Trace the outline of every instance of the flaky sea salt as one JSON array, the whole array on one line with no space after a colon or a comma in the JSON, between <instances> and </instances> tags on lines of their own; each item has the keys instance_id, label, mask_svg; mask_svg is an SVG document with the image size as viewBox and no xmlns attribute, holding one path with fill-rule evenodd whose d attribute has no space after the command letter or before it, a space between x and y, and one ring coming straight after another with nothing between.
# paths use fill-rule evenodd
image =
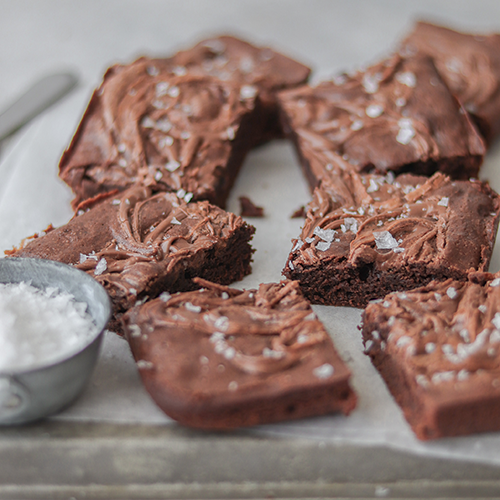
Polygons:
<instances>
[{"instance_id":1,"label":"flaky sea salt","mask_svg":"<svg viewBox=\"0 0 500 500\"><path fill-rule=\"evenodd\" d=\"M334 374L334 367L331 365L327 363L324 364L318 367L313 370L313 375L320 379L326 379L330 377Z\"/></svg>"},{"instance_id":2,"label":"flaky sea salt","mask_svg":"<svg viewBox=\"0 0 500 500\"><path fill-rule=\"evenodd\" d=\"M0 371L27 369L42 365L50 364L79 351L94 338L97 332L91 318L86 312L86 304L75 301L73 296L53 288L42 291L26 283L17 284L0 284Z\"/></svg>"},{"instance_id":3,"label":"flaky sea salt","mask_svg":"<svg viewBox=\"0 0 500 500\"><path fill-rule=\"evenodd\" d=\"M378 104L372 104L366 107L365 111L366 115L372 118L376 118L380 116L384 111L384 107Z\"/></svg>"},{"instance_id":4,"label":"flaky sea salt","mask_svg":"<svg viewBox=\"0 0 500 500\"><path fill-rule=\"evenodd\" d=\"M373 232L374 237L377 249L396 249L399 245L397 241L391 234L390 232L386 231L382 231L380 232Z\"/></svg>"},{"instance_id":5,"label":"flaky sea salt","mask_svg":"<svg viewBox=\"0 0 500 500\"><path fill-rule=\"evenodd\" d=\"M412 88L414 88L415 87L417 82L415 74L411 72L404 72L396 74L396 80L400 83Z\"/></svg>"},{"instance_id":6,"label":"flaky sea salt","mask_svg":"<svg viewBox=\"0 0 500 500\"><path fill-rule=\"evenodd\" d=\"M398 121L399 129L396 139L398 143L405 145L409 144L411 140L412 140L416 133L411 119L403 118Z\"/></svg>"}]
</instances>

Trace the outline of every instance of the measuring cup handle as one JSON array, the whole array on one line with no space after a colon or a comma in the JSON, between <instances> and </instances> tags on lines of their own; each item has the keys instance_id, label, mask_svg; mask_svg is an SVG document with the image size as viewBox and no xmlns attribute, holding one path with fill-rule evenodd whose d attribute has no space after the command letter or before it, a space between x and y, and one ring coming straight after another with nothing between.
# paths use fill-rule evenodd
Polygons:
<instances>
[{"instance_id":1,"label":"measuring cup handle","mask_svg":"<svg viewBox=\"0 0 500 500\"><path fill-rule=\"evenodd\" d=\"M0 423L8 423L13 418L24 411L30 403L29 391L18 381L12 376L6 376L0 375Z\"/></svg>"}]
</instances>

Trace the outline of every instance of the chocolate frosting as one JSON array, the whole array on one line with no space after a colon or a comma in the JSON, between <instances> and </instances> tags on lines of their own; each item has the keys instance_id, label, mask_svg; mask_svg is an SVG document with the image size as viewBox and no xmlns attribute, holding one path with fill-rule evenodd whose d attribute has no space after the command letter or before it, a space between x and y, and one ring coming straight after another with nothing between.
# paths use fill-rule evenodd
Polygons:
<instances>
[{"instance_id":1,"label":"chocolate frosting","mask_svg":"<svg viewBox=\"0 0 500 500\"><path fill-rule=\"evenodd\" d=\"M440 78L432 62L428 57L420 56L408 58L395 55L363 71L350 75L341 75L318 85L280 93L280 101L283 107L287 124L296 144L310 183L314 187L321 178L329 177L328 171L338 169L365 172L375 170L381 173L388 171L410 171L430 174L437 169L452 170L459 176L470 176L469 168L462 172L460 166L449 164L451 160L466 163L473 157L474 168L476 173L485 150L479 134Z\"/></svg>"},{"instance_id":2,"label":"chocolate frosting","mask_svg":"<svg viewBox=\"0 0 500 500\"><path fill-rule=\"evenodd\" d=\"M418 22L410 35L402 42L400 50L401 54L414 54L418 52L432 57L440 74L450 89L477 120L479 126L489 142L500 132L500 35L476 35L460 33L443 27L424 22Z\"/></svg>"},{"instance_id":3,"label":"chocolate frosting","mask_svg":"<svg viewBox=\"0 0 500 500\"><path fill-rule=\"evenodd\" d=\"M500 279L491 275L485 284L447 280L441 283L435 283L410 292L389 294L383 301L367 306L364 317L365 322L379 325L376 330L364 332L364 342L367 353L373 354L380 349L384 354L396 357L421 390L440 394L441 402L455 400L460 393L474 394L474 387L480 392L500 393Z\"/></svg>"},{"instance_id":4,"label":"chocolate frosting","mask_svg":"<svg viewBox=\"0 0 500 500\"><path fill-rule=\"evenodd\" d=\"M221 36L201 41L191 49L178 52L172 59L178 65L213 76L224 81L230 80L249 85L255 85L260 89L262 98L265 103L274 102L276 98L274 92L286 88L292 88L306 82L310 73L310 69L304 65L267 47L257 47L237 38L230 36Z\"/></svg>"},{"instance_id":5,"label":"chocolate frosting","mask_svg":"<svg viewBox=\"0 0 500 500\"><path fill-rule=\"evenodd\" d=\"M203 289L159 298L134 308L124 316L125 331L146 387L155 400L166 413L189 423L198 415L208 412L214 420L209 424L201 419L197 426L232 426L241 425L236 416L242 406L249 415L255 415L262 404L275 404L275 412L266 410L264 415L245 419L245 424L272 421L282 412L280 398L284 396L293 404L301 405L305 401L314 408L315 390L342 384L346 391L344 403L339 406L333 394L317 413L323 413L336 408L348 412L354 407L355 397L346 384L350 374L334 349L328 334L302 295L296 281L260 285L258 290L241 291L197 279ZM288 419L294 417L289 411Z\"/></svg>"},{"instance_id":6,"label":"chocolate frosting","mask_svg":"<svg viewBox=\"0 0 500 500\"><path fill-rule=\"evenodd\" d=\"M100 88L93 95L81 124L69 148L60 161L60 176L73 187L77 195L75 205L91 195L115 189L124 189L134 183L153 187L157 190L181 192L186 200L197 199L217 200L218 190L226 190L224 175L240 130L242 123L255 109L258 91L256 87L242 86L201 75L194 75L172 64L170 60L154 60L142 58L127 66L115 66L109 69Z\"/></svg>"},{"instance_id":7,"label":"chocolate frosting","mask_svg":"<svg viewBox=\"0 0 500 500\"><path fill-rule=\"evenodd\" d=\"M310 355L311 347L328 342L328 335L308 304L299 296L297 282L288 282L286 286L274 284L261 285L259 289L246 291L230 290L232 296L222 297L221 289L214 287L198 292L186 293L174 296L166 301L160 300L152 301L142 307L141 314L148 318L148 324L155 328L190 328L202 334L213 346L214 351L241 372L249 374L270 374L282 371L298 363ZM251 336L260 337L260 339L247 340Z\"/></svg>"},{"instance_id":8,"label":"chocolate frosting","mask_svg":"<svg viewBox=\"0 0 500 500\"><path fill-rule=\"evenodd\" d=\"M354 266L374 263L377 269L386 270L424 262L429 268L446 266L450 271L459 270L463 273L469 269L487 270L497 226L500 203L498 196L485 184L478 181L452 181L441 173L437 173L431 178L403 174L395 178L390 172L387 176L369 175L337 171L337 182L333 184L325 181L314 192L313 200L309 206L300 239L293 241L294 247L288 262L288 269L312 265L320 260L327 261L332 259L345 260Z\"/></svg>"}]
</instances>

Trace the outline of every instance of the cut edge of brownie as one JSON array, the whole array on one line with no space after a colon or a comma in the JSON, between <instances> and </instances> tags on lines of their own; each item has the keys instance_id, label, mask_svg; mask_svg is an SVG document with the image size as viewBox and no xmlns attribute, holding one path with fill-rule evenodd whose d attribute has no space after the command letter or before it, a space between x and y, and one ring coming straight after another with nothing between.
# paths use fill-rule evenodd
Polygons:
<instances>
[{"instance_id":1,"label":"cut edge of brownie","mask_svg":"<svg viewBox=\"0 0 500 500\"><path fill-rule=\"evenodd\" d=\"M315 265L304 268L296 266L290 269L290 256L282 273L289 279L299 281L304 296L314 304L355 307L364 308L371 300L378 299L391 292L413 289L427 284L436 279L441 281L450 278L464 282L467 278L467 272L459 269L443 269L421 264L409 265L375 272L373 263L368 263L362 266L356 266L348 263L346 259L332 259L327 263L323 261Z\"/></svg>"},{"instance_id":2,"label":"cut edge of brownie","mask_svg":"<svg viewBox=\"0 0 500 500\"><path fill-rule=\"evenodd\" d=\"M155 386L146 381L145 387L165 413L175 420L183 424L191 427L209 430L220 430L274 423L318 416L340 412L346 416L356 407L357 397L349 385L349 375L341 380L337 380L334 386L325 384L321 386L297 391L292 390L277 397L273 396L249 399L244 404L240 403L236 406L215 404L213 408L207 408L207 401L200 401L199 405L193 404L171 404L176 398L176 394L171 394L166 403L158 397L158 393L165 391L165 387L160 387L160 391L155 390Z\"/></svg>"},{"instance_id":3,"label":"cut edge of brownie","mask_svg":"<svg viewBox=\"0 0 500 500\"><path fill-rule=\"evenodd\" d=\"M423 286L434 280L443 281L450 278L459 281L466 281L470 272L484 272L488 271L500 218L500 197L486 182L474 181L451 181L441 173L436 173L423 184L421 188L445 186L447 197L456 192L459 201L452 201L451 206L456 204L457 208L450 216L448 228L457 228L444 237L447 244L441 250L446 251L445 261L403 259L399 262L387 263L379 266L371 251L366 257L360 254L353 260L351 241L332 255L323 254L324 248L315 254L302 253L305 243L312 244L309 237L317 235L319 239L326 238L324 229L317 222L325 219L327 227L337 217L345 221L346 216L338 215L341 209L351 217L358 214L358 208L365 213L367 207L363 205L350 207L338 205L343 197L342 191L329 193L329 182L321 183L315 192L313 200L309 206L305 224L299 238L292 240L293 248L288 257L282 274L289 279L298 281L305 296L314 304L358 307L363 309L370 300L381 298L391 292L409 290ZM470 211L481 224L471 226L464 223L464 218ZM354 173L352 179L367 183L372 177ZM335 211L329 212L323 205L330 195ZM412 175L402 174L394 179L420 179ZM330 249L335 230L329 243L321 243ZM478 194L482 196L471 204L471 199ZM464 245L463 238L469 238L470 245ZM443 198L442 202L448 207L449 198ZM349 232L349 228L343 225L342 232ZM359 236L356 224L355 239ZM401 240L401 244L403 253L405 242ZM318 209L322 217L316 216ZM382 223L380 231L385 231ZM440 253L436 247L436 257ZM452 183L446 188L447 181ZM467 232L472 227L474 232ZM340 230L338 222L336 228Z\"/></svg>"},{"instance_id":4,"label":"cut edge of brownie","mask_svg":"<svg viewBox=\"0 0 500 500\"><path fill-rule=\"evenodd\" d=\"M458 180L467 180L478 177L480 167L483 161L483 155L468 155L443 158L438 161L431 159L427 161L422 161L401 165L394 165L386 171L377 171L374 165L369 165L359 173L368 174L372 173L381 175L385 175L390 171L394 171L397 175L408 173L430 177L436 172L441 172L453 179ZM303 151L298 134L294 131L289 118L285 111L281 107L280 114L280 118L286 137L290 139L294 146L295 154L297 158L303 174L308 184L311 194L320 183L321 179L316 177L311 166L310 160ZM353 169L339 155L337 164L332 169L348 170ZM319 156L312 153L313 160L322 163L325 171L327 163L331 162L331 159L323 162ZM469 117L466 118L470 121Z\"/></svg>"},{"instance_id":5,"label":"cut edge of brownie","mask_svg":"<svg viewBox=\"0 0 500 500\"><path fill-rule=\"evenodd\" d=\"M192 278L202 278L221 285L227 285L240 280L251 273L252 256L255 251L250 245L250 241L255 232L255 228L245 223L226 240L221 240L218 245L206 250L200 250L188 260L179 261L170 271L154 283L154 285L138 295L137 299L153 299L165 291L172 293L196 290L201 287ZM118 331L122 333L121 316L131 308L119 303L114 303L114 314L110 322ZM190 261L196 261L196 264L188 268ZM176 277L173 281L172 276Z\"/></svg>"}]
</instances>

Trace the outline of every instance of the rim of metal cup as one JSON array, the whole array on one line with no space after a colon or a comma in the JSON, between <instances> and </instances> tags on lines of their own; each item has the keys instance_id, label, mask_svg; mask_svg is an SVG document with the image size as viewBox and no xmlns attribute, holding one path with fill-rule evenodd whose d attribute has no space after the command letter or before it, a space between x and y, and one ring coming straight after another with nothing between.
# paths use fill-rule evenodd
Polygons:
<instances>
[{"instance_id":1,"label":"rim of metal cup","mask_svg":"<svg viewBox=\"0 0 500 500\"><path fill-rule=\"evenodd\" d=\"M108 294L102 285L85 272L63 263L42 259L10 257L0 259L0 284L18 283L25 282L37 288L54 287L67 292L56 285L57 278L69 277L72 288L87 288L87 291L91 290L96 299L92 305L85 300L74 298L79 302L87 302L87 311L97 328L95 334L84 343L79 349L56 356L47 362L34 363L28 367L0 369L0 377L6 377L31 373L46 368L65 362L79 355L93 343L103 333L112 313L111 302ZM19 273L21 269L27 273L25 278L17 280L5 280L1 273L10 267ZM41 286L37 286L34 276L37 270L42 270L46 277L50 276L52 270L54 283ZM100 322L91 311L98 305L102 308ZM32 275L31 279L27 276Z\"/></svg>"}]
</instances>

